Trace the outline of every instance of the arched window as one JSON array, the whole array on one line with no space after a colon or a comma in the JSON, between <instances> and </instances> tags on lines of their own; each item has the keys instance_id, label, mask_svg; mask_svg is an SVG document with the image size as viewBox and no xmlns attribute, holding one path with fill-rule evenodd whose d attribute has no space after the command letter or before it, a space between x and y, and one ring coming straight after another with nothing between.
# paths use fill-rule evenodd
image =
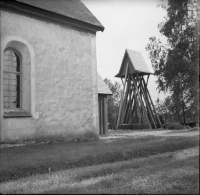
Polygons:
<instances>
[{"instance_id":1,"label":"arched window","mask_svg":"<svg viewBox=\"0 0 200 195\"><path fill-rule=\"evenodd\" d=\"M21 62L20 55L17 51L10 48L5 50L3 58L3 105L5 109L20 109L21 107L21 101L22 93L21 88L22 90L21 83L21 71L22 73L21 66Z\"/></svg>"}]
</instances>

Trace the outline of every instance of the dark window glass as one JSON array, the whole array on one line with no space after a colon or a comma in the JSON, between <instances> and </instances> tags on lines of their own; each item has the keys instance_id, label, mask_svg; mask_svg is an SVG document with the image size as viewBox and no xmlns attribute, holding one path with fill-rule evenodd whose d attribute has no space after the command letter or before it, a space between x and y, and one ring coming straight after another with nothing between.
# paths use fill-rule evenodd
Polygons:
<instances>
[{"instance_id":1,"label":"dark window glass","mask_svg":"<svg viewBox=\"0 0 200 195\"><path fill-rule=\"evenodd\" d=\"M17 108L21 108L21 65L19 55L14 51L10 49L4 52L3 63L3 102L4 108L10 108L12 109Z\"/></svg>"}]
</instances>

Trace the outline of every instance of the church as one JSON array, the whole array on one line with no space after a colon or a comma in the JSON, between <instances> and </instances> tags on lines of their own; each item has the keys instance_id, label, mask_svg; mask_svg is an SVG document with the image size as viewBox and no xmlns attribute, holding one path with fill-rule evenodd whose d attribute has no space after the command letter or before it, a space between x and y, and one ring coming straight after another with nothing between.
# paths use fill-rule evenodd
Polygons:
<instances>
[{"instance_id":1,"label":"church","mask_svg":"<svg viewBox=\"0 0 200 195\"><path fill-rule=\"evenodd\" d=\"M60 139L95 138L100 133L98 91L98 80L96 52L96 33L104 30L104 27L80 0L15 0L11 1L3 0L0 2L1 20L1 53L0 76L0 130L1 142L5 142L13 140L36 139ZM108 88L104 96L112 94Z\"/></svg>"}]
</instances>

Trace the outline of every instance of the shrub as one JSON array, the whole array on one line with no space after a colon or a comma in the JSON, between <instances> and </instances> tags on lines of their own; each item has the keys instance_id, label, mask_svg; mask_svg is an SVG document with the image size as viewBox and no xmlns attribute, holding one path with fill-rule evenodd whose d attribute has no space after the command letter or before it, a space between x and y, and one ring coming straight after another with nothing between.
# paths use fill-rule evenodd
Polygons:
<instances>
[{"instance_id":1,"label":"shrub","mask_svg":"<svg viewBox=\"0 0 200 195\"><path fill-rule=\"evenodd\" d=\"M169 124L167 127L167 129L174 130L181 130L182 128L182 130L187 128L183 125L178 123L173 123L175 124Z\"/></svg>"},{"instance_id":2,"label":"shrub","mask_svg":"<svg viewBox=\"0 0 200 195\"><path fill-rule=\"evenodd\" d=\"M199 131L199 127L194 127L190 130L195 131Z\"/></svg>"}]
</instances>

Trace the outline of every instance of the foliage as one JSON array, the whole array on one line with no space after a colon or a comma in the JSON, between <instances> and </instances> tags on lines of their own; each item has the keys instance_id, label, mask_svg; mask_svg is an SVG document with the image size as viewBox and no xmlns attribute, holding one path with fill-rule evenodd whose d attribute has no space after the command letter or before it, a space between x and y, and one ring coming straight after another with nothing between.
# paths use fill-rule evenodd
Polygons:
<instances>
[{"instance_id":1,"label":"foliage","mask_svg":"<svg viewBox=\"0 0 200 195\"><path fill-rule=\"evenodd\" d=\"M116 123L117 118L118 114L119 107L121 96L122 91L121 86L118 82L112 83L111 80L110 80L106 78L105 80L104 78L104 81L108 86L112 93L112 96L108 96L108 118L109 128L114 129L115 129Z\"/></svg>"},{"instance_id":2,"label":"foliage","mask_svg":"<svg viewBox=\"0 0 200 195\"><path fill-rule=\"evenodd\" d=\"M155 37L150 37L150 42L151 43L147 44L146 50L149 51L149 54L153 68L157 77L157 82L159 91L169 92L173 103L176 107L176 113L182 117L181 121L186 122L186 113L189 112L193 114L198 115L198 95L199 91L198 84L199 54L199 46L198 48L200 34L198 31L199 18L198 16L199 12L198 7L198 0L169 0L167 6L165 1L159 5L167 11L167 16L165 17L165 21L159 24L158 27L159 30L162 35L166 36L167 40L167 44L163 45L161 41Z\"/></svg>"},{"instance_id":3,"label":"foliage","mask_svg":"<svg viewBox=\"0 0 200 195\"><path fill-rule=\"evenodd\" d=\"M199 131L200 130L199 125L198 127L194 127L190 130L193 131Z\"/></svg>"},{"instance_id":4,"label":"foliage","mask_svg":"<svg viewBox=\"0 0 200 195\"><path fill-rule=\"evenodd\" d=\"M156 110L159 115L162 116L165 121L165 123L177 123L181 121L182 121L183 110L182 110L180 105L180 101L176 99L175 100L173 95L171 96L167 96L164 101L159 100L159 98L156 100L155 105ZM194 122L198 121L197 117L194 111L193 113L193 110L195 110L187 105L185 107L189 109L185 109L185 114L184 112L185 118L185 123Z\"/></svg>"},{"instance_id":5,"label":"foliage","mask_svg":"<svg viewBox=\"0 0 200 195\"><path fill-rule=\"evenodd\" d=\"M178 122L177 118L178 117L174 118L174 109L176 108L174 104L172 102L170 96L167 96L164 101L160 101L160 99L158 98L155 103L156 112L163 118L165 124L167 123Z\"/></svg>"},{"instance_id":6,"label":"foliage","mask_svg":"<svg viewBox=\"0 0 200 195\"><path fill-rule=\"evenodd\" d=\"M179 130L188 129L188 127L178 123L173 123L175 124L169 124L167 128L167 129L174 130Z\"/></svg>"}]
</instances>

